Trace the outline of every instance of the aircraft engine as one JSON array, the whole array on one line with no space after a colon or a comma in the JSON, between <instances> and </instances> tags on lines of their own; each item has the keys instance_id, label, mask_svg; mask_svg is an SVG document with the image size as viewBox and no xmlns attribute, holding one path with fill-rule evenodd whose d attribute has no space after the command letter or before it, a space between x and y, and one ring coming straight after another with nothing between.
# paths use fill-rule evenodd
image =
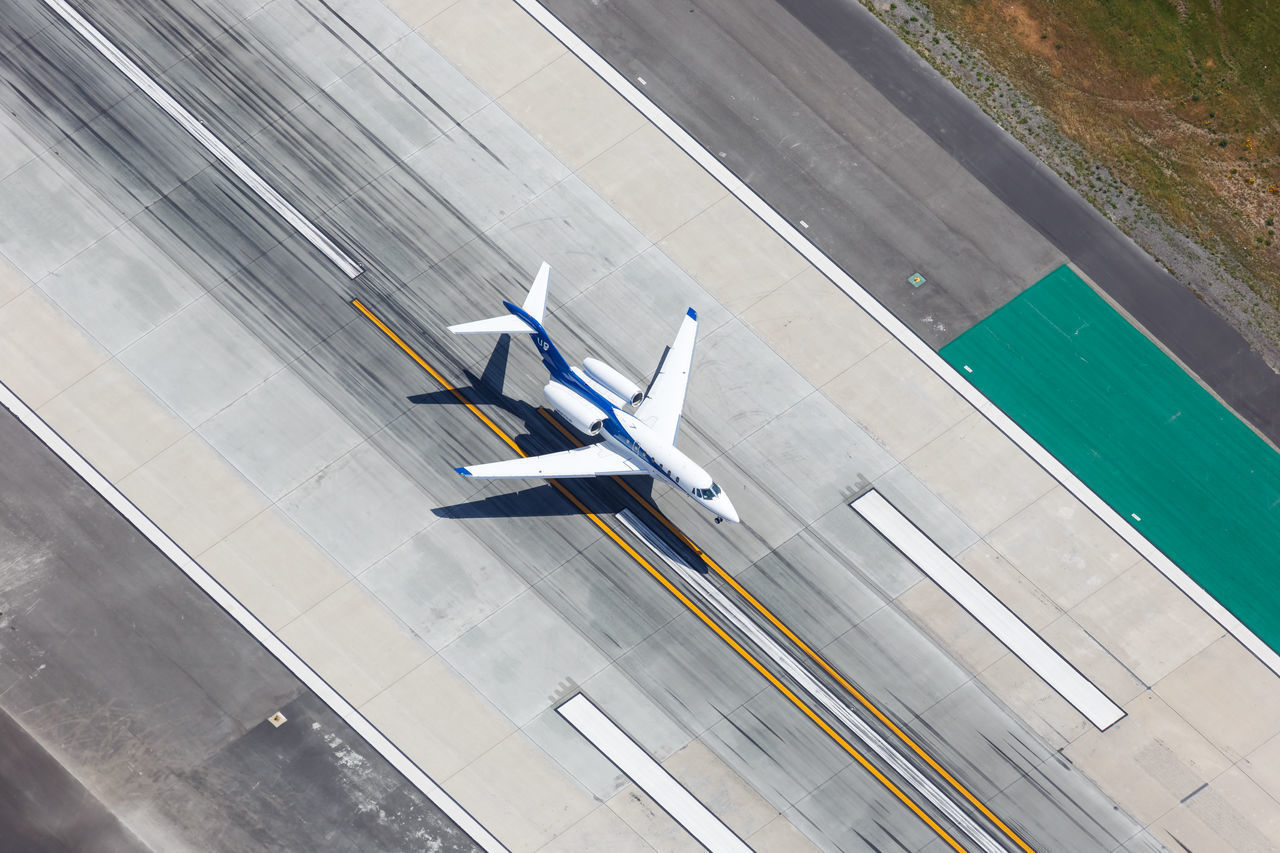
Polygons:
<instances>
[{"instance_id":1,"label":"aircraft engine","mask_svg":"<svg viewBox=\"0 0 1280 853\"><path fill-rule=\"evenodd\" d=\"M550 382L544 388L544 395L553 409L563 416L579 431L594 436L600 432L605 416L599 409L560 383Z\"/></svg>"},{"instance_id":2,"label":"aircraft engine","mask_svg":"<svg viewBox=\"0 0 1280 853\"><path fill-rule=\"evenodd\" d=\"M583 369L589 378L602 385L618 397L627 401L632 405L638 404L643 398L643 392L635 383L627 379L616 370L598 359L586 358L583 362Z\"/></svg>"}]
</instances>

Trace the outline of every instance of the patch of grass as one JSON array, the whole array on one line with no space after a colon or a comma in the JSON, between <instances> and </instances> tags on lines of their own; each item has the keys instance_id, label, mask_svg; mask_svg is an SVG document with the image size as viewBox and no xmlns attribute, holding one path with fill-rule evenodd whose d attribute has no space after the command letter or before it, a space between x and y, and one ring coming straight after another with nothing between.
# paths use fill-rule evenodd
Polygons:
<instances>
[{"instance_id":1,"label":"patch of grass","mask_svg":"<svg viewBox=\"0 0 1280 853\"><path fill-rule=\"evenodd\" d=\"M1266 299L1280 306L1280 253L1256 239L1260 225L1280 212L1280 78L1280 4L1236 0L921 0L932 12L938 27L975 48L1046 110L1061 129L1185 234L1212 236L1255 280Z\"/></svg>"}]
</instances>

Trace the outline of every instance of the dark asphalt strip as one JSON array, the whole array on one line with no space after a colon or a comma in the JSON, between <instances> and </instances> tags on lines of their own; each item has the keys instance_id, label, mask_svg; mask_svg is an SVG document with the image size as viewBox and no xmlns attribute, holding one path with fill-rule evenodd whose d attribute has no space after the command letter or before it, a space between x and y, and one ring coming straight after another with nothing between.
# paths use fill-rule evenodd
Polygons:
<instances>
[{"instance_id":1,"label":"dark asphalt strip","mask_svg":"<svg viewBox=\"0 0 1280 853\"><path fill-rule=\"evenodd\" d=\"M1044 236L1195 373L1229 405L1275 443L1280 445L1280 378L1247 343L1239 333L948 82L872 14L853 0L777 0L778 4L809 29L995 195Z\"/></svg>"}]
</instances>

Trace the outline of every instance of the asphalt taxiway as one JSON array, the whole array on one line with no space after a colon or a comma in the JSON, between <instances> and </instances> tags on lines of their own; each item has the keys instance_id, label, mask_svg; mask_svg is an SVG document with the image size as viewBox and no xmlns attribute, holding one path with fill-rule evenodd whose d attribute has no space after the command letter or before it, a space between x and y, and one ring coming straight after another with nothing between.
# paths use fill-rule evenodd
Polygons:
<instances>
[{"instance_id":1,"label":"asphalt taxiway","mask_svg":"<svg viewBox=\"0 0 1280 853\"><path fill-rule=\"evenodd\" d=\"M935 71L859 2L785 0L589 3L578 0L550 0L547 6L629 79L643 78L647 94L792 222L804 221L807 234L935 349L949 342L1067 258L1273 444L1280 442L1280 378L1230 325ZM919 271L928 283L915 289L906 280Z\"/></svg>"},{"instance_id":2,"label":"asphalt taxiway","mask_svg":"<svg viewBox=\"0 0 1280 853\"><path fill-rule=\"evenodd\" d=\"M471 840L180 572L171 562L6 411L0 418L5 464L0 472L0 559L4 581L0 599L0 686L4 751L0 761L0 786L9 792L2 815L7 850L280 849L477 849ZM267 720L282 713L279 726Z\"/></svg>"}]
</instances>

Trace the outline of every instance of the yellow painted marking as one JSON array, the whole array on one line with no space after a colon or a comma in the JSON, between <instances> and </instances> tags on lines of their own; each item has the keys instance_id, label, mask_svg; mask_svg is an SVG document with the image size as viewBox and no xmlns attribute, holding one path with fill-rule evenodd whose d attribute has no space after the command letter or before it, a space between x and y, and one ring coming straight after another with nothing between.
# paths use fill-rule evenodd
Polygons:
<instances>
[{"instance_id":1,"label":"yellow painted marking","mask_svg":"<svg viewBox=\"0 0 1280 853\"><path fill-rule=\"evenodd\" d=\"M963 847L943 828L842 736L692 601L596 514L592 512L558 480L548 479L549 483L574 504L576 508L698 618L837 743L856 761L934 831L955 851L966 853ZM442 386L450 392L521 457L527 456L506 433L491 420L357 299L352 304ZM676 529L657 511L624 483L627 490L714 567L707 556ZM582 444L544 409L539 409L545 416L576 443Z\"/></svg>"},{"instance_id":2,"label":"yellow painted marking","mask_svg":"<svg viewBox=\"0 0 1280 853\"><path fill-rule=\"evenodd\" d=\"M1026 853L1036 852L962 784L948 772L826 660L801 639L771 611L743 587L650 502L640 495L621 476L612 478L636 501L703 560L705 564L747 601L768 621L787 637L906 745ZM564 435L575 443L581 445L580 440L545 408L539 408L539 412Z\"/></svg>"}]
</instances>

